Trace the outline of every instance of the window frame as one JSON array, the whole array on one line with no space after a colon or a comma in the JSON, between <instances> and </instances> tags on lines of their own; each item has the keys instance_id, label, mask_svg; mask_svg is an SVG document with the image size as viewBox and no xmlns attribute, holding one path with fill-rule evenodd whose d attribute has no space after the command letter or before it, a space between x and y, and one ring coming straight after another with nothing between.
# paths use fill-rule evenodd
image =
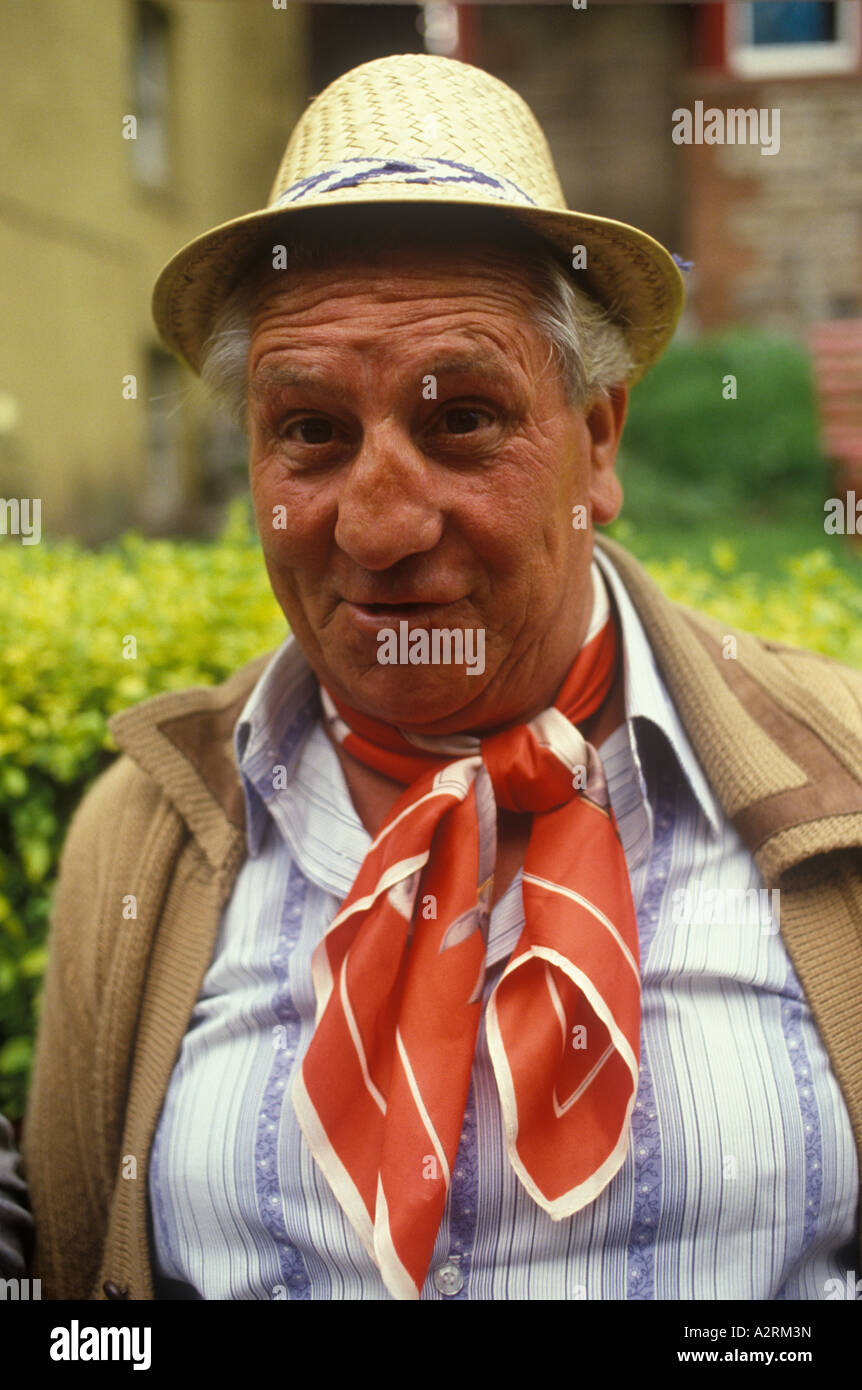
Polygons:
<instances>
[{"instance_id":1,"label":"window frame","mask_svg":"<svg viewBox=\"0 0 862 1390\"><path fill-rule=\"evenodd\" d=\"M751 0L739 0L739 3L725 4L725 59L728 70L736 77L747 78L799 77L848 74L858 70L860 63L860 12L862 8L857 0L835 0L837 39L815 43L756 45L752 42L754 13Z\"/></svg>"},{"instance_id":2,"label":"window frame","mask_svg":"<svg viewBox=\"0 0 862 1390\"><path fill-rule=\"evenodd\" d=\"M132 106L137 122L137 133L131 149L132 168L136 182L143 188L157 192L170 190L173 180L172 121L173 114L172 57L173 16L162 0L135 0L132 42Z\"/></svg>"}]
</instances>

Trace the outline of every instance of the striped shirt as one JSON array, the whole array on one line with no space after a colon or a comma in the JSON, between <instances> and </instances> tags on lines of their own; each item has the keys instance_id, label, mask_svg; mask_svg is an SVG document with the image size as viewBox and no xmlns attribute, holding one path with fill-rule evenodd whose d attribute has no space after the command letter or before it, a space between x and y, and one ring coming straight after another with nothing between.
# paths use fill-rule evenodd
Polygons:
<instances>
[{"instance_id":1,"label":"striped shirt","mask_svg":"<svg viewBox=\"0 0 862 1390\"><path fill-rule=\"evenodd\" d=\"M465 1119L451 1186L422 1299L826 1299L831 1279L845 1280L854 1256L859 1171L846 1107L779 931L780 907L710 789L662 681L639 618L609 559L595 551L621 616L626 722L599 748L627 862L638 920L643 991L640 1079L626 1163L591 1206L555 1223L528 1197L509 1164L484 1028L480 1028ZM214 953L172 1075L154 1140L148 1177L157 1296L216 1299L387 1299L380 1275L306 1149L290 1100L293 1079L315 1028L311 956L349 890L371 842L354 809L335 750L323 731L318 686L296 643L289 638L270 661L237 722L234 741L246 799L248 854L221 920ZM485 1002L524 927L520 872L491 912Z\"/></svg>"}]
</instances>

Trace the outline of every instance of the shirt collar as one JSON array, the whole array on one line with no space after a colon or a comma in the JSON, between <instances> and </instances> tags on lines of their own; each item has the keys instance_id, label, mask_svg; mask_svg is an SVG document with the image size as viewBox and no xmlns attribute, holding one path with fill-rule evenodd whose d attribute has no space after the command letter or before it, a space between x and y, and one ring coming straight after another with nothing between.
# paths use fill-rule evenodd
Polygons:
<instances>
[{"instance_id":1,"label":"shirt collar","mask_svg":"<svg viewBox=\"0 0 862 1390\"><path fill-rule=\"evenodd\" d=\"M627 726L632 754L640 777L642 773L639 753L637 720L647 720L662 732L691 791L715 835L721 834L723 811L704 774L661 676L641 621L617 571L608 556L596 545L593 556L600 567L616 605L621 629L624 669L624 695Z\"/></svg>"},{"instance_id":2,"label":"shirt collar","mask_svg":"<svg viewBox=\"0 0 862 1390\"><path fill-rule=\"evenodd\" d=\"M316 679L295 638L291 634L276 650L249 696L234 729L234 748L246 804L246 835L249 854L254 857L259 853L268 820L270 802L277 796L279 788L289 782L306 737L320 715L319 689Z\"/></svg>"},{"instance_id":3,"label":"shirt collar","mask_svg":"<svg viewBox=\"0 0 862 1390\"><path fill-rule=\"evenodd\" d=\"M305 740L321 713L318 683L295 638L290 635L273 655L246 702L234 730L234 747L246 804L247 845L250 856L258 855L269 816L269 804L289 781ZM624 669L624 694L628 742L646 804L646 790L638 748L637 719L647 720L663 733L680 769L714 833L720 834L722 811L706 779L663 682L638 614L611 560L596 546L593 553L616 604L621 628Z\"/></svg>"}]
</instances>

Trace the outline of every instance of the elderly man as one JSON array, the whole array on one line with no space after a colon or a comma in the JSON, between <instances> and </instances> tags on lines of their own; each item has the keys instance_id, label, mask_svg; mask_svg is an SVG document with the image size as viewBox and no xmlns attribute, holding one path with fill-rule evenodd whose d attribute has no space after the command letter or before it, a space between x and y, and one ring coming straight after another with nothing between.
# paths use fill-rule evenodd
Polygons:
<instances>
[{"instance_id":1,"label":"elderly man","mask_svg":"<svg viewBox=\"0 0 862 1390\"><path fill-rule=\"evenodd\" d=\"M154 308L163 335L246 419L253 500L268 574L293 635L218 689L161 696L113 721L122 756L84 799L65 846L25 1150L37 1229L36 1268L48 1297L823 1299L855 1261L862 1084L858 1045L862 983L862 680L853 671L737 633L733 660L720 625L668 603L623 549L593 537L622 504L614 468L628 392L669 341L682 301L680 276L667 252L636 229L566 210L542 134L519 97L484 73L439 57L379 59L339 78L303 115L266 208L193 242L161 273Z\"/></svg>"}]
</instances>

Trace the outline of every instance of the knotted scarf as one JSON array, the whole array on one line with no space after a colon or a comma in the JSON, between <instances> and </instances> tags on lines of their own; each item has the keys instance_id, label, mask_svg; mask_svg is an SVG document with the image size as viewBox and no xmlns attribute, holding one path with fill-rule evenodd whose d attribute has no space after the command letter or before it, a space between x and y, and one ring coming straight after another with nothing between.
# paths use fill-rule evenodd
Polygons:
<instances>
[{"instance_id":1,"label":"knotted scarf","mask_svg":"<svg viewBox=\"0 0 862 1390\"><path fill-rule=\"evenodd\" d=\"M311 1152L395 1298L418 1298L427 1273L448 1193L465 1110L483 1001L486 950L496 849L496 806L533 815L523 870L524 929L486 1005L487 1040L499 1094L509 1161L531 1198L557 1221L592 1203L624 1162L639 1069L640 985L637 925L626 864L599 756L576 727L600 708L613 683L618 659L618 638L603 579L593 562L593 620L554 704L529 722L484 738L408 736L321 693L332 735L360 761L406 786L368 851L351 890L313 957L317 1026L293 1089L294 1106Z\"/></svg>"}]
</instances>

